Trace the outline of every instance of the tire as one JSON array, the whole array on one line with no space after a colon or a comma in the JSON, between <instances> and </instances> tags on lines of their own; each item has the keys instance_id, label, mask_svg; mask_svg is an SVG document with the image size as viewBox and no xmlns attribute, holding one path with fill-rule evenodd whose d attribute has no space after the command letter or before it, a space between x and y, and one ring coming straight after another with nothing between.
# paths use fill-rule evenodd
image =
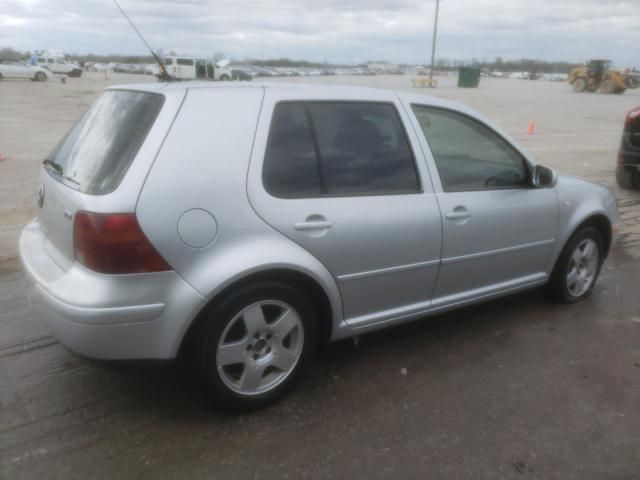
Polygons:
<instances>
[{"instance_id":1,"label":"tire","mask_svg":"<svg viewBox=\"0 0 640 480\"><path fill-rule=\"evenodd\" d=\"M577 303L590 295L597 281L604 258L604 244L601 233L595 228L588 226L579 230L568 240L557 261L548 284L548 292L555 301L562 303ZM587 248L591 248L593 253L589 255Z\"/></svg>"},{"instance_id":2,"label":"tire","mask_svg":"<svg viewBox=\"0 0 640 480\"><path fill-rule=\"evenodd\" d=\"M298 290L285 284L273 283L262 283L238 289L207 313L195 337L195 359L202 380L213 402L229 410L248 410L265 407L281 397L295 385L315 353L318 340L316 315L312 304L306 296Z\"/></svg>"},{"instance_id":3,"label":"tire","mask_svg":"<svg viewBox=\"0 0 640 480\"><path fill-rule=\"evenodd\" d=\"M587 86L587 82L584 78L580 77L581 78L578 78L574 81L573 86L574 91L580 93L584 92Z\"/></svg>"},{"instance_id":4,"label":"tire","mask_svg":"<svg viewBox=\"0 0 640 480\"><path fill-rule=\"evenodd\" d=\"M3 76L0 72L0 82L3 78Z\"/></svg>"},{"instance_id":5,"label":"tire","mask_svg":"<svg viewBox=\"0 0 640 480\"><path fill-rule=\"evenodd\" d=\"M229 80L229 76L225 74L223 74L222 76L221 74L220 81L227 81Z\"/></svg>"},{"instance_id":6,"label":"tire","mask_svg":"<svg viewBox=\"0 0 640 480\"><path fill-rule=\"evenodd\" d=\"M634 171L630 169L623 166L618 166L616 170L616 181L619 187L626 189L640 189L640 173Z\"/></svg>"},{"instance_id":7,"label":"tire","mask_svg":"<svg viewBox=\"0 0 640 480\"><path fill-rule=\"evenodd\" d=\"M35 75L35 80L40 82L48 80L47 79L47 77L45 73L43 72L37 72Z\"/></svg>"},{"instance_id":8,"label":"tire","mask_svg":"<svg viewBox=\"0 0 640 480\"><path fill-rule=\"evenodd\" d=\"M612 80L607 80L605 81L604 81L600 88L600 92L604 94L610 94L614 93L615 89L615 86Z\"/></svg>"}]
</instances>

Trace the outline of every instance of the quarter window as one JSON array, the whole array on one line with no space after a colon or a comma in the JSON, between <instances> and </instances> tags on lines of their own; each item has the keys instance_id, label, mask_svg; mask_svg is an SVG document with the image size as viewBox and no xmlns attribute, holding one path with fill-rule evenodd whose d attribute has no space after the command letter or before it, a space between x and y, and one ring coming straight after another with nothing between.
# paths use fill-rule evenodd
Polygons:
<instances>
[{"instance_id":1,"label":"quarter window","mask_svg":"<svg viewBox=\"0 0 640 480\"><path fill-rule=\"evenodd\" d=\"M282 103L277 106L273 114L264 163L263 180L268 191L274 195L284 197L295 197L318 196L322 191L316 153L311 128L304 104L300 103Z\"/></svg>"},{"instance_id":2,"label":"quarter window","mask_svg":"<svg viewBox=\"0 0 640 480\"><path fill-rule=\"evenodd\" d=\"M440 108L413 105L413 110L427 139L434 158L444 191L462 191L522 187L528 184L529 176L524 160L517 151L495 132L483 124L465 115Z\"/></svg>"},{"instance_id":3,"label":"quarter window","mask_svg":"<svg viewBox=\"0 0 640 480\"><path fill-rule=\"evenodd\" d=\"M275 109L267 148L263 175L265 186L272 194L285 197L316 196L376 195L420 192L420 187L413 155L400 119L393 104L364 102L287 102L278 104Z\"/></svg>"}]
</instances>

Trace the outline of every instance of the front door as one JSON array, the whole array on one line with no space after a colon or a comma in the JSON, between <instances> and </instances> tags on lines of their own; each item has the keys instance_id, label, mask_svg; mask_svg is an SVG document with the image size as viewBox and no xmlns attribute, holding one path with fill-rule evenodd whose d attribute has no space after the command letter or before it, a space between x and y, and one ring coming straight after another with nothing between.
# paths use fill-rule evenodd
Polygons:
<instances>
[{"instance_id":1,"label":"front door","mask_svg":"<svg viewBox=\"0 0 640 480\"><path fill-rule=\"evenodd\" d=\"M269 89L266 93L251 166L249 188L252 205L265 221L318 258L336 278L342 295L345 318L351 326L362 326L427 309L437 276L441 246L441 227L440 214L423 158L414 131L405 128L406 116L391 93L382 91L375 101L343 101L327 96L294 92L301 98L293 101L291 92Z\"/></svg>"},{"instance_id":2,"label":"front door","mask_svg":"<svg viewBox=\"0 0 640 480\"><path fill-rule=\"evenodd\" d=\"M434 306L452 303L542 282L546 279L548 267L555 244L558 216L557 196L554 189L532 187L529 166L521 154L497 132L475 118L455 111L427 106L411 105L428 143L439 178L437 198L442 212L443 234L442 262L433 302Z\"/></svg>"}]
</instances>

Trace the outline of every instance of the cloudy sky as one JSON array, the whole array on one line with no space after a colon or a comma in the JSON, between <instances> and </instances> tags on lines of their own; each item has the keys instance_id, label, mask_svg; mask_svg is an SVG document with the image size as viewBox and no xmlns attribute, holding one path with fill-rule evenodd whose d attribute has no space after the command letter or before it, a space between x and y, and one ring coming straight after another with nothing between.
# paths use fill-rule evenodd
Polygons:
<instances>
[{"instance_id":1,"label":"cloudy sky","mask_svg":"<svg viewBox=\"0 0 640 480\"><path fill-rule=\"evenodd\" d=\"M208 56L220 51L233 58L263 58L286 57L336 63L351 63L377 59L406 63L426 63L430 55L435 0L119 0L121 4L154 48ZM549 60L583 61L589 58L611 58L617 66L640 66L640 0L441 0L437 57L453 59L534 58ZM51 48L70 53L108 53L144 54L144 47L110 0L0 0L0 46L26 50Z\"/></svg>"}]
</instances>

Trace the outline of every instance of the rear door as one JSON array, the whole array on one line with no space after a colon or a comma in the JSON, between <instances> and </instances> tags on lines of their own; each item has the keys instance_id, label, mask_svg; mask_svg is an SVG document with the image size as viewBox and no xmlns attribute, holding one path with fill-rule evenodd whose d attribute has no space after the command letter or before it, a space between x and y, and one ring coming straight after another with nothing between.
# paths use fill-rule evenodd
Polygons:
<instances>
[{"instance_id":1,"label":"rear door","mask_svg":"<svg viewBox=\"0 0 640 480\"><path fill-rule=\"evenodd\" d=\"M493 293L535 284L545 281L555 245L558 217L558 200L554 189L532 187L529 164L518 150L500 134L483 122L468 114L453 110L415 103L410 106L415 116L414 120L422 132L432 156L430 163L436 185L438 201L442 212L443 236L442 260L434 298L434 306L452 303Z\"/></svg>"},{"instance_id":2,"label":"rear door","mask_svg":"<svg viewBox=\"0 0 640 480\"><path fill-rule=\"evenodd\" d=\"M266 89L249 175L249 194L253 207L265 221L318 258L336 277L342 295L345 317L352 326L362 326L421 311L428 307L438 271L441 243L440 215L436 200L414 132L405 127L407 120L394 94L382 91L355 96L352 90L345 96L330 92L326 94L276 89Z\"/></svg>"}]
</instances>

